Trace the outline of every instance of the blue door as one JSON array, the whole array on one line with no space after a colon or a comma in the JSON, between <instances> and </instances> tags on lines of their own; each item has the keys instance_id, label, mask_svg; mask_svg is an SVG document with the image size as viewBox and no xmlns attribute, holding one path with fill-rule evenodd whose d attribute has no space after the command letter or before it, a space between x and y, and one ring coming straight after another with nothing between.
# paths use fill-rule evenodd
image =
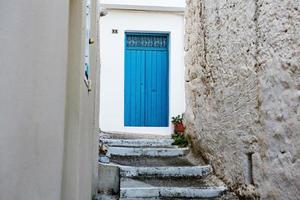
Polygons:
<instances>
[{"instance_id":1,"label":"blue door","mask_svg":"<svg viewBox=\"0 0 300 200\"><path fill-rule=\"evenodd\" d=\"M168 60L168 34L157 34L135 33L126 33L125 46L125 112L124 116L125 126L152 127L168 127L169 100L168 93L169 95Z\"/></svg>"}]
</instances>

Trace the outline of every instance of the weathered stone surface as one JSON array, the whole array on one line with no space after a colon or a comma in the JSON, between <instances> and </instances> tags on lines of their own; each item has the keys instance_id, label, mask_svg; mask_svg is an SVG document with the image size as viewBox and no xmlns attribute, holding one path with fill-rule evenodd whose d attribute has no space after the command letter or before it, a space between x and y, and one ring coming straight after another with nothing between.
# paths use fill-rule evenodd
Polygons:
<instances>
[{"instance_id":1,"label":"weathered stone surface","mask_svg":"<svg viewBox=\"0 0 300 200\"><path fill-rule=\"evenodd\" d=\"M201 156L212 165L217 175L221 178L243 199L286 199L297 200L300 196L300 2L296 0L250 0L246 1L234 0L221 0L217 1L203 0L187 0L185 49L186 53L186 86L187 108L185 118L189 134L195 148L201 152Z\"/></svg>"}]
</instances>

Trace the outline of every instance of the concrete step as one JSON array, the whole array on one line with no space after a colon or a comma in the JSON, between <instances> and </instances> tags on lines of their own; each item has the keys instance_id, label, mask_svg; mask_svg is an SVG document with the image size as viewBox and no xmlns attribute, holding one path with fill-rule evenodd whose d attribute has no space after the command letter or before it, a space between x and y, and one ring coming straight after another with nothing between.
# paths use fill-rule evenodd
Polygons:
<instances>
[{"instance_id":1,"label":"concrete step","mask_svg":"<svg viewBox=\"0 0 300 200\"><path fill-rule=\"evenodd\" d=\"M119 196L118 195L104 194L101 193L97 195L95 199L96 200L119 200Z\"/></svg>"},{"instance_id":2,"label":"concrete step","mask_svg":"<svg viewBox=\"0 0 300 200\"><path fill-rule=\"evenodd\" d=\"M119 196L117 195L100 194L96 196L96 200L183 200L183 198L169 198L165 197L149 198L119 198ZM218 198L213 198L213 200L239 200L237 196L233 193L227 192L227 193ZM193 198L193 200L212 200L212 198ZM191 198L184 198L184 200L189 199Z\"/></svg>"},{"instance_id":3,"label":"concrete step","mask_svg":"<svg viewBox=\"0 0 300 200\"><path fill-rule=\"evenodd\" d=\"M124 166L120 166L120 173L121 177L173 177L190 177L199 178L204 177L208 175L212 172L212 167L209 165L205 166L195 166L175 167L168 166L164 167L140 167Z\"/></svg>"},{"instance_id":4,"label":"concrete step","mask_svg":"<svg viewBox=\"0 0 300 200\"><path fill-rule=\"evenodd\" d=\"M144 188L140 187L138 188L121 188L120 195L121 198L162 198L160 197L167 198L190 198L188 199L197 198L215 198L219 197L225 193L227 188L223 187L215 187L199 188L185 187L187 188L181 187L146 187Z\"/></svg>"},{"instance_id":5,"label":"concrete step","mask_svg":"<svg viewBox=\"0 0 300 200\"><path fill-rule=\"evenodd\" d=\"M173 140L171 139L102 139L101 141L110 147L161 147L170 148L174 146L172 146Z\"/></svg>"},{"instance_id":6,"label":"concrete step","mask_svg":"<svg viewBox=\"0 0 300 200\"><path fill-rule=\"evenodd\" d=\"M221 184L217 184L213 182L211 182L211 177L213 177L213 175L208 175L208 176L204 178L184 177L121 177L120 182L120 187L122 188L143 187L186 187L201 188L212 187L218 185L223 185Z\"/></svg>"},{"instance_id":7,"label":"concrete step","mask_svg":"<svg viewBox=\"0 0 300 200\"><path fill-rule=\"evenodd\" d=\"M120 197L116 195L100 194L98 196L97 194L96 200L182 200L191 199L189 198L169 198L165 197L149 198L118 198ZM227 192L227 193L218 198L213 198L213 200L239 200L239 198L233 193ZM193 200L212 200L212 198L193 198Z\"/></svg>"},{"instance_id":8,"label":"concrete step","mask_svg":"<svg viewBox=\"0 0 300 200\"><path fill-rule=\"evenodd\" d=\"M191 198L173 198L175 197L167 198L161 197L159 198L120 198L117 200L186 200ZM240 200L238 199L225 199L221 197L219 198L193 198L193 200Z\"/></svg>"},{"instance_id":9,"label":"concrete step","mask_svg":"<svg viewBox=\"0 0 300 200\"><path fill-rule=\"evenodd\" d=\"M109 152L111 156L138 156L157 157L174 157L183 156L187 154L188 152L188 148L156 148L128 147L109 147Z\"/></svg>"},{"instance_id":10,"label":"concrete step","mask_svg":"<svg viewBox=\"0 0 300 200\"><path fill-rule=\"evenodd\" d=\"M119 139L171 139L171 135L155 134L150 134L138 133L140 134L134 133L125 133L117 132L103 133L103 132L98 136L101 138Z\"/></svg>"},{"instance_id":11,"label":"concrete step","mask_svg":"<svg viewBox=\"0 0 300 200\"><path fill-rule=\"evenodd\" d=\"M141 179L121 178L120 194L120 198L190 198L188 199L195 198L215 198L219 197L224 194L227 190L227 188L223 186L213 187L215 186L206 186L201 179L168 179L150 178L152 179Z\"/></svg>"},{"instance_id":12,"label":"concrete step","mask_svg":"<svg viewBox=\"0 0 300 200\"><path fill-rule=\"evenodd\" d=\"M217 200L237 200L237 198L232 198L223 183L212 174L212 167L208 165L202 166L197 166L204 164L201 162L195 162L191 159L188 148L179 148L172 145L173 141L169 138L163 138L137 137L130 135L116 135L106 138L102 137L101 141L109 146L108 152L111 156L109 164L99 163L99 191L103 194L116 194L117 196L98 195L99 200L117 199L126 200L181 200L185 199L204 200L212 199Z\"/></svg>"},{"instance_id":13,"label":"concrete step","mask_svg":"<svg viewBox=\"0 0 300 200\"><path fill-rule=\"evenodd\" d=\"M112 162L121 165L131 166L148 167L168 166L193 166L193 164L188 161L185 157L156 157L136 156L115 156L115 155L110 158L111 163Z\"/></svg>"},{"instance_id":14,"label":"concrete step","mask_svg":"<svg viewBox=\"0 0 300 200\"><path fill-rule=\"evenodd\" d=\"M236 195L227 193L219 197L215 198L191 198L194 200L239 200L239 199ZM165 197L159 197L155 198L120 198L117 200L183 200L192 199L190 198L181 198L169 197L171 198ZM112 200L111 198L110 200Z\"/></svg>"}]
</instances>

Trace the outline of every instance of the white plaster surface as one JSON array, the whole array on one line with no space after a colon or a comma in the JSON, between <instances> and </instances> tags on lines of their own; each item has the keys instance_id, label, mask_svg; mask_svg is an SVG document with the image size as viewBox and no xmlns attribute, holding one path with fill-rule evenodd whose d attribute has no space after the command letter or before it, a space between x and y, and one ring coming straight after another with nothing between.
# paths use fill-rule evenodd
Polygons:
<instances>
[{"instance_id":1,"label":"white plaster surface","mask_svg":"<svg viewBox=\"0 0 300 200\"><path fill-rule=\"evenodd\" d=\"M137 133L136 134L142 133L162 135L170 135L172 131L171 127L164 128L158 127L124 127L124 37L126 31L159 32L170 33L170 58L169 75L170 79L169 84L170 89L169 100L169 117L175 116L183 113L185 109L184 84L184 63L183 58L184 54L183 45L183 16L179 14L156 12L123 11L121 10L110 10L107 16L101 18L100 25L101 29L100 34L101 64L100 113L100 129L105 132ZM118 29L119 34L112 34L112 29Z\"/></svg>"},{"instance_id":2,"label":"white plaster surface","mask_svg":"<svg viewBox=\"0 0 300 200\"><path fill-rule=\"evenodd\" d=\"M93 168L97 161L96 149L98 140L96 138L94 120L94 91L88 94L87 89L83 81L84 36L83 29L83 5L81 0L62 0L40 1L36 0L22 1L15 0L5 1L0 0L0 7L0 102L0 200L74 200L91 199ZM91 63L95 63L94 49L91 53ZM95 38L95 27L91 35ZM94 14L95 4L92 9Z\"/></svg>"},{"instance_id":3,"label":"white plaster surface","mask_svg":"<svg viewBox=\"0 0 300 200\"><path fill-rule=\"evenodd\" d=\"M63 152L65 96L65 87L67 66L68 14L68 1L56 0L46 2L38 1L22 1L13 0L9 1L0 1L0 92L0 176L0 200L14 200L18 199L31 200L60 200ZM51 16L54 11L56 17Z\"/></svg>"},{"instance_id":4,"label":"white plaster surface","mask_svg":"<svg viewBox=\"0 0 300 200\"><path fill-rule=\"evenodd\" d=\"M121 9L132 9L151 10L155 10L174 11L184 11L185 5L185 0L168 0L170 1L162 0L150 0L152 1L146 0L101 0L102 7L108 8Z\"/></svg>"}]
</instances>

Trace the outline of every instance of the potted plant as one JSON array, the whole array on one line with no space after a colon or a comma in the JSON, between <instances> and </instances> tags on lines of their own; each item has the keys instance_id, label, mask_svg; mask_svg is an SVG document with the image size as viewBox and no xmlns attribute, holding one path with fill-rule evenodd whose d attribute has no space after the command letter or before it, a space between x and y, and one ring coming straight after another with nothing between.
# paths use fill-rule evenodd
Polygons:
<instances>
[{"instance_id":1,"label":"potted plant","mask_svg":"<svg viewBox=\"0 0 300 200\"><path fill-rule=\"evenodd\" d=\"M172 117L172 123L174 126L174 134L172 136L173 141L174 139L173 145L176 145L180 147L186 147L188 145L188 141L186 136L185 133L185 128L183 122L183 115L179 115L175 117Z\"/></svg>"},{"instance_id":2,"label":"potted plant","mask_svg":"<svg viewBox=\"0 0 300 200\"><path fill-rule=\"evenodd\" d=\"M183 124L183 115L179 115L175 117L172 117L172 122L174 126L174 132L177 133L184 133L185 129L184 125Z\"/></svg>"}]
</instances>

